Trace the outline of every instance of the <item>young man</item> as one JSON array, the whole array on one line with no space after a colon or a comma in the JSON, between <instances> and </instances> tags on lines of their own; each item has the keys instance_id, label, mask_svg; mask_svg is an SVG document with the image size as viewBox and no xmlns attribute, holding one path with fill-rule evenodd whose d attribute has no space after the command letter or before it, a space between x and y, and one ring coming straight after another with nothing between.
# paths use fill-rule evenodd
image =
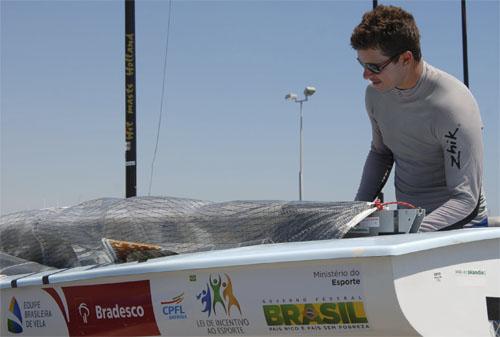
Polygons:
<instances>
[{"instance_id":1,"label":"young man","mask_svg":"<svg viewBox=\"0 0 500 337\"><path fill-rule=\"evenodd\" d=\"M364 15L361 22L354 30L351 37L351 45L357 51L358 61L363 67L363 77L371 82L366 89L366 107L372 128L372 138L371 149L366 160L356 200L373 201L384 186L394 163L396 197L398 201L404 201L425 209L427 214L419 231L450 230L472 225L487 226L486 203L482 191L483 148L482 137L482 123L477 103L467 87L454 77L426 63L421 57L419 31L412 15L398 7L388 6L379 6Z\"/></svg>"}]
</instances>

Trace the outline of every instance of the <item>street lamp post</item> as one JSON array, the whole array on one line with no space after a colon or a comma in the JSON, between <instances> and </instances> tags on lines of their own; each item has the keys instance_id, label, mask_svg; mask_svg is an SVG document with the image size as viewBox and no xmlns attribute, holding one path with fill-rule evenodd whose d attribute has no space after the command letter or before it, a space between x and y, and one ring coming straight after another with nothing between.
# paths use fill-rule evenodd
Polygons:
<instances>
[{"instance_id":1,"label":"street lamp post","mask_svg":"<svg viewBox=\"0 0 500 337\"><path fill-rule=\"evenodd\" d=\"M299 201L302 201L303 181L303 115L302 110L304 102L308 101L308 97L313 95L316 91L315 87L309 86L304 89L304 99L299 100L297 95L293 93L290 93L285 96L286 100L295 102L300 104L299 130L300 145L299 146L299 156L300 160L299 167Z\"/></svg>"}]
</instances>

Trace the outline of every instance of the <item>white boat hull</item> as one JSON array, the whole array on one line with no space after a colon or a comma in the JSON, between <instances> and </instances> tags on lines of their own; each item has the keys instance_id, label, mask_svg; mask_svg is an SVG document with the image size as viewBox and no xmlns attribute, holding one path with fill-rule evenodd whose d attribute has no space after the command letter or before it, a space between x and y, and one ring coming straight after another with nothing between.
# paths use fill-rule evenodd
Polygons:
<instances>
[{"instance_id":1,"label":"white boat hull","mask_svg":"<svg viewBox=\"0 0 500 337\"><path fill-rule=\"evenodd\" d=\"M491 308L500 298L500 228L487 228L423 234L412 234L378 237L266 245L175 256L136 263L98 267L85 267L20 276L6 277L0 280L1 294L1 336L90 336L94 335L147 336L291 336L494 336L495 308Z\"/></svg>"}]
</instances>

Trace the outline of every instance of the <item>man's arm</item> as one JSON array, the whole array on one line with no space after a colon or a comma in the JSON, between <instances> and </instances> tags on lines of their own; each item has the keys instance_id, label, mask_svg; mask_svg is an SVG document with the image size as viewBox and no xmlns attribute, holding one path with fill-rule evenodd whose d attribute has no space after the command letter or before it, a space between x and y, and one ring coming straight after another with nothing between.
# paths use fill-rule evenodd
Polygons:
<instances>
[{"instance_id":1,"label":"man's arm","mask_svg":"<svg viewBox=\"0 0 500 337\"><path fill-rule=\"evenodd\" d=\"M373 201L381 191L385 184L390 174L393 164L393 159L392 155L387 155L376 152L372 147L366 159L360 184L355 200L358 201Z\"/></svg>"},{"instance_id":2,"label":"man's arm","mask_svg":"<svg viewBox=\"0 0 500 337\"><path fill-rule=\"evenodd\" d=\"M482 125L477 104L471 94L469 93L456 100L459 104L450 103L450 108L439 115L435 124L435 134L441 142L443 154L446 182L450 195L450 199L424 218L420 231L435 231L451 226L459 228L473 220L478 211L482 182L483 154Z\"/></svg>"},{"instance_id":3,"label":"man's arm","mask_svg":"<svg viewBox=\"0 0 500 337\"><path fill-rule=\"evenodd\" d=\"M369 93L370 88L367 88L365 99L366 108L372 128L372 137L371 148L366 160L365 163L361 180L355 200L358 201L373 201L383 188L390 174L394 161L392 152L383 142L383 138L374 115L373 110L372 99Z\"/></svg>"}]
</instances>

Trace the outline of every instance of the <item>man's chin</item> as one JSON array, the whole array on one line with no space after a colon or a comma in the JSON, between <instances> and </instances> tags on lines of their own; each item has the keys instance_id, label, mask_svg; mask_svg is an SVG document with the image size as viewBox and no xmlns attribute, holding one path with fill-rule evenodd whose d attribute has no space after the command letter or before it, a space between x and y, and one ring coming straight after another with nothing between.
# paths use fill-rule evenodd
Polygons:
<instances>
[{"instance_id":1,"label":"man's chin","mask_svg":"<svg viewBox=\"0 0 500 337\"><path fill-rule=\"evenodd\" d=\"M384 93L390 91L390 88L385 87L382 82L374 83L373 82L369 85L379 92Z\"/></svg>"}]
</instances>

